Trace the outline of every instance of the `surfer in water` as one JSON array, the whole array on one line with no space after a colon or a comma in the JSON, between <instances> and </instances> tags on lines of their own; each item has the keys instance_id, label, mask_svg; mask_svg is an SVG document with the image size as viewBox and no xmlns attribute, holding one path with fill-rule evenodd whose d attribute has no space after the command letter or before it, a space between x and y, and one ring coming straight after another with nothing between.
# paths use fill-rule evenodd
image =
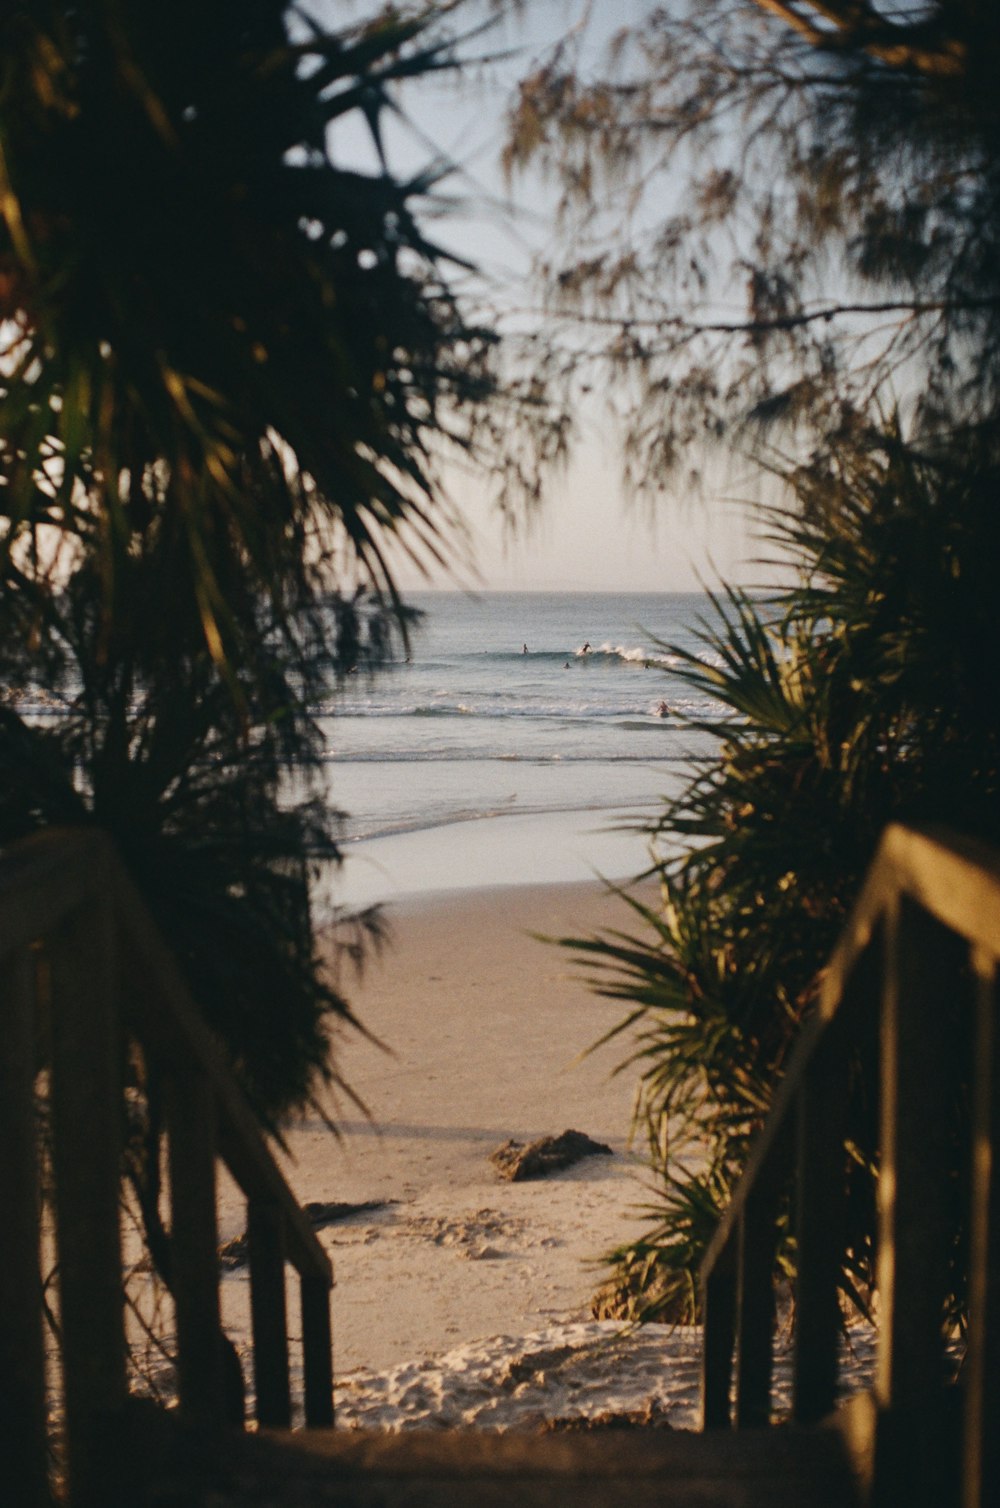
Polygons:
<instances>
[{"instance_id":1,"label":"surfer in water","mask_svg":"<svg viewBox=\"0 0 1000 1508\"><path fill-rule=\"evenodd\" d=\"M670 710L668 704L665 700L661 700L656 709L655 715L661 718L665 718L670 714Z\"/></svg>"},{"instance_id":2,"label":"surfer in water","mask_svg":"<svg viewBox=\"0 0 1000 1508\"><path fill-rule=\"evenodd\" d=\"M581 653L585 655L591 652L590 642L586 641L582 647Z\"/></svg>"},{"instance_id":3,"label":"surfer in water","mask_svg":"<svg viewBox=\"0 0 1000 1508\"><path fill-rule=\"evenodd\" d=\"M522 652L523 656L528 654L528 647L526 643L523 643Z\"/></svg>"}]
</instances>

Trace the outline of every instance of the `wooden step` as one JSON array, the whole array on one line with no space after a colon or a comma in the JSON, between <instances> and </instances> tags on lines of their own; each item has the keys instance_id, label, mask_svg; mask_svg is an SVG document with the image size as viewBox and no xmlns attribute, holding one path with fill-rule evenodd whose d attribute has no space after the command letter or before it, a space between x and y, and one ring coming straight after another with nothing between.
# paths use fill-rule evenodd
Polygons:
<instances>
[{"instance_id":1,"label":"wooden step","mask_svg":"<svg viewBox=\"0 0 1000 1508\"><path fill-rule=\"evenodd\" d=\"M834 1430L695 1433L654 1429L537 1435L475 1431L416 1431L393 1435L354 1431L269 1432L228 1438L225 1444L161 1471L143 1500L151 1508L502 1508L768 1508L857 1508L859 1500L841 1436Z\"/></svg>"}]
</instances>

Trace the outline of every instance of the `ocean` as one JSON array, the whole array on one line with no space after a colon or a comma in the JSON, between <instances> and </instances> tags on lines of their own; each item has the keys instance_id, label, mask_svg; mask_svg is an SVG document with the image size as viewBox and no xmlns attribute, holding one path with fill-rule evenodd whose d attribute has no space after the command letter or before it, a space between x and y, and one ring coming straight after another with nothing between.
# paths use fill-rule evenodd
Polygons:
<instances>
[{"instance_id":1,"label":"ocean","mask_svg":"<svg viewBox=\"0 0 1000 1508\"><path fill-rule=\"evenodd\" d=\"M685 718L716 719L722 709L680 682L670 644L696 649L698 621L709 616L710 602L701 594L439 593L412 596L424 616L412 639L410 654L371 678L353 677L322 717L328 799L345 813L343 866L320 905L356 905L409 893L477 885L627 877L644 867L649 847L635 828L654 815L664 794L675 789L707 737L685 726Z\"/></svg>"}]
</instances>

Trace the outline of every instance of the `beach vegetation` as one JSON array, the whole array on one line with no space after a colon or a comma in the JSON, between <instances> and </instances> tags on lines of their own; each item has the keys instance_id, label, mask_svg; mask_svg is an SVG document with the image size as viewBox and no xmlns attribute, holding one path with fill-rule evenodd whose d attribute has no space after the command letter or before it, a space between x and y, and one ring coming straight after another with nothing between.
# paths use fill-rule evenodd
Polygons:
<instances>
[{"instance_id":1,"label":"beach vegetation","mask_svg":"<svg viewBox=\"0 0 1000 1508\"><path fill-rule=\"evenodd\" d=\"M0 17L0 686L0 843L52 824L96 824L110 832L260 1116L270 1126L334 1072L329 1048L350 1007L318 949L310 907L310 875L338 857L338 815L320 800L314 779L323 747L316 719L347 673L363 674L392 654L413 621L394 584L392 549L429 560L442 556L449 509L438 481L444 454L471 455L484 402L496 392L492 333L467 321L448 282L455 265L422 228L439 170L400 176L387 164L381 125L397 85L453 65L456 54L434 11L380 10L327 30L276 0L211 5L23 0ZM374 167L361 169L343 142L352 129L369 137ZM342 939L354 958L374 926L365 918Z\"/></svg>"},{"instance_id":2,"label":"beach vegetation","mask_svg":"<svg viewBox=\"0 0 1000 1508\"><path fill-rule=\"evenodd\" d=\"M1000 842L1000 734L996 698L1000 637L994 605L1000 453L1000 185L996 172L1000 111L992 81L1000 51L1000 23L992 8L944 0L922 6L720 0L706 5L649 6L617 35L606 67L596 71L576 33L524 82L511 118L507 159L513 171L540 162L558 185L567 235L540 271L549 306L581 381L600 367L625 425L627 471L638 484L676 491L682 470L730 447L778 499L761 509L765 578L785 584L753 593L723 587L703 625L701 652L671 646L679 676L722 708L723 723L700 726L718 742L651 828L657 901L627 895L632 925L585 939L565 939L599 992L625 1008L609 1035L626 1045L628 1071L638 1071L637 1122L647 1133L654 1188L648 1234L617 1254L618 1304L632 1314L695 1319L699 1263L816 996L821 971L887 821L939 823ZM874 1044L859 1044L851 1093L850 1230L841 1280L846 1300L866 1312L874 1274ZM963 1228L957 1168L951 1310L963 1314ZM794 1240L784 1231L775 1277L794 1266Z\"/></svg>"},{"instance_id":3,"label":"beach vegetation","mask_svg":"<svg viewBox=\"0 0 1000 1508\"><path fill-rule=\"evenodd\" d=\"M626 472L635 484L670 495L690 489L702 465L728 443L743 457L764 436L779 436L797 465L862 440L874 412L899 411L925 437L993 423L1000 342L997 151L1000 117L993 80L1000 33L996 8L949 0L899 8L871 0L680 0L670 6L645 4L614 32L602 58L589 8L521 82L509 116L505 161L509 173L540 172L555 210L560 232L536 264L554 373L571 373L579 394L608 392L623 429Z\"/></svg>"},{"instance_id":4,"label":"beach vegetation","mask_svg":"<svg viewBox=\"0 0 1000 1508\"><path fill-rule=\"evenodd\" d=\"M1000 723L990 689L1000 671L1000 630L974 580L998 527L993 502L998 475L977 470L971 482L963 467L921 464L889 434L881 451L847 459L837 480L844 492L833 517L817 525L798 510L772 514L771 535L803 572L794 586L762 597L728 589L704 623L700 653L674 646L675 674L724 710L725 720L693 724L718 740L717 752L698 758L692 778L664 807L652 831L658 898L624 891L635 926L585 939L566 939L597 992L627 1009L605 1037L627 1046L623 1068L638 1074L636 1112L659 1193L645 1237L617 1253L619 1302L626 1312L692 1320L697 1314L697 1268L766 1114L822 973L886 822L940 824L1000 843ZM875 1039L859 1043L851 1090L850 1233L842 1284L853 1303L866 1312L874 1279ZM956 1177L952 1290L957 1313L962 1305L962 1178ZM779 1273L793 1270L794 1248L787 1228L779 1252Z\"/></svg>"}]
</instances>

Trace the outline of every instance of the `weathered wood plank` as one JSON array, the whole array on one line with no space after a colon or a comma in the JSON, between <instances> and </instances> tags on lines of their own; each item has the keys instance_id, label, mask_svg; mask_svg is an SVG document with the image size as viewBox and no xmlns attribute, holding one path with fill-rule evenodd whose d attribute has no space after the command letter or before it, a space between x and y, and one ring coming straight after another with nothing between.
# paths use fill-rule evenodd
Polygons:
<instances>
[{"instance_id":1,"label":"weathered wood plank","mask_svg":"<svg viewBox=\"0 0 1000 1508\"><path fill-rule=\"evenodd\" d=\"M813 1059L799 1093L797 1108L797 1158L795 1212L797 1259L793 1352L793 1417L801 1424L816 1423L833 1410L836 1392L840 1322L838 1282L846 1235L846 1160L845 1145L849 1081L846 1045L832 1026L827 1038Z\"/></svg>"},{"instance_id":2,"label":"weathered wood plank","mask_svg":"<svg viewBox=\"0 0 1000 1508\"><path fill-rule=\"evenodd\" d=\"M892 824L887 830L879 849L898 877L901 890L947 929L995 956L1000 956L1000 857L996 848L969 836L944 829L922 828Z\"/></svg>"},{"instance_id":3,"label":"weathered wood plank","mask_svg":"<svg viewBox=\"0 0 1000 1508\"><path fill-rule=\"evenodd\" d=\"M395 1433L320 1431L278 1436L266 1432L234 1439L217 1465L232 1500L247 1508L471 1508L624 1508L841 1508L859 1508L847 1452L835 1430L803 1434L781 1431L695 1433L649 1430L537 1435L469 1430Z\"/></svg>"},{"instance_id":4,"label":"weathered wood plank","mask_svg":"<svg viewBox=\"0 0 1000 1508\"><path fill-rule=\"evenodd\" d=\"M334 1420L333 1363L330 1305L330 1289L324 1280L311 1275L305 1275L300 1280L305 1408L305 1420L308 1427L333 1426Z\"/></svg>"},{"instance_id":5,"label":"weathered wood plank","mask_svg":"<svg viewBox=\"0 0 1000 1508\"><path fill-rule=\"evenodd\" d=\"M935 1395L944 1383L943 1311L951 1239L949 1116L955 1058L952 1013L963 990L969 994L966 952L960 940L903 896L893 906L886 918L886 973L883 1000L880 1083L881 1101L878 1268L880 1336L876 1394L881 1407L908 1407Z\"/></svg>"},{"instance_id":6,"label":"weathered wood plank","mask_svg":"<svg viewBox=\"0 0 1000 1508\"><path fill-rule=\"evenodd\" d=\"M0 857L0 956L17 950L54 930L69 913L99 893L115 908L120 951L146 988L130 993L129 1007L135 1012L139 1036L166 1062L197 1063L212 1080L220 1113L218 1143L220 1152L245 1194L278 1202L284 1208L289 1259L302 1272L330 1275L329 1259L273 1160L254 1117L227 1070L216 1045L198 1013L175 960L158 933L108 836L96 830L52 829L11 845Z\"/></svg>"},{"instance_id":7,"label":"weathered wood plank","mask_svg":"<svg viewBox=\"0 0 1000 1508\"><path fill-rule=\"evenodd\" d=\"M212 1429L223 1425L226 1414L218 1283L215 1154L215 1111L211 1084L197 1068L172 1070L165 1081L171 1209L171 1280L175 1309L178 1349L177 1370L180 1407L188 1418Z\"/></svg>"},{"instance_id":8,"label":"weathered wood plank","mask_svg":"<svg viewBox=\"0 0 1000 1508\"><path fill-rule=\"evenodd\" d=\"M34 959L27 948L0 960L0 1251L0 1376L4 1400L0 1412L0 1457L4 1489L25 1508L40 1508L49 1502L45 1426L45 1388L41 1296L37 1128L34 1101L35 1058Z\"/></svg>"},{"instance_id":9,"label":"weathered wood plank","mask_svg":"<svg viewBox=\"0 0 1000 1508\"><path fill-rule=\"evenodd\" d=\"M121 1043L118 1025L113 923L109 907L102 898L70 914L49 940L52 998L51 1021L52 1056L51 1099L69 1482L74 1508L108 1500L110 1424L120 1415L126 1398L125 1358L119 1216L119 1166L122 1137ZM96 895L107 895L100 871L92 875Z\"/></svg>"},{"instance_id":10,"label":"weathered wood plank","mask_svg":"<svg viewBox=\"0 0 1000 1508\"><path fill-rule=\"evenodd\" d=\"M890 824L885 830L858 897L826 967L820 997L820 1015L832 1016L859 957L868 947L877 921L896 895L906 894L950 930L994 956L1000 956L1000 860L992 846L943 830Z\"/></svg>"},{"instance_id":11,"label":"weathered wood plank","mask_svg":"<svg viewBox=\"0 0 1000 1508\"><path fill-rule=\"evenodd\" d=\"M971 1158L971 1219L969 1273L969 1323L966 1359L963 1374L965 1401L963 1456L963 1508L987 1508L1000 1501L1000 1435L996 1429L1000 1413L1000 1151L996 1145L1000 1130L1000 1025L997 1020L1000 1000L996 960L981 954L973 956L976 984L976 1037Z\"/></svg>"},{"instance_id":12,"label":"weathered wood plank","mask_svg":"<svg viewBox=\"0 0 1000 1508\"><path fill-rule=\"evenodd\" d=\"M703 1430L727 1428L731 1423L731 1406L730 1399L736 1326L737 1290L738 1286L736 1234L731 1245L723 1249L710 1269L702 1268L702 1304L703 1336L701 1389Z\"/></svg>"},{"instance_id":13,"label":"weathered wood plank","mask_svg":"<svg viewBox=\"0 0 1000 1508\"><path fill-rule=\"evenodd\" d=\"M737 1306L737 1376L736 1423L739 1428L762 1427L770 1422L770 1413L775 1319L774 1263L779 1206L787 1171L787 1154L772 1160L746 1201L741 1228ZM787 1139L778 1144L784 1154Z\"/></svg>"},{"instance_id":14,"label":"weathered wood plank","mask_svg":"<svg viewBox=\"0 0 1000 1508\"><path fill-rule=\"evenodd\" d=\"M248 1234L257 1419L262 1426L287 1427L291 1417L285 1281L285 1248L282 1210L272 1203L252 1199L248 1204Z\"/></svg>"},{"instance_id":15,"label":"weathered wood plank","mask_svg":"<svg viewBox=\"0 0 1000 1508\"><path fill-rule=\"evenodd\" d=\"M130 997L135 1033L154 1050L166 1067L196 1065L210 1082L215 1097L217 1150L246 1196L278 1204L284 1215L287 1256L300 1273L310 1272L332 1284L331 1268L328 1256L275 1163L247 1101L235 1081L193 1001L174 958L160 936L133 886L119 863L115 871L114 891L117 913L127 956L144 981L144 990Z\"/></svg>"}]
</instances>

